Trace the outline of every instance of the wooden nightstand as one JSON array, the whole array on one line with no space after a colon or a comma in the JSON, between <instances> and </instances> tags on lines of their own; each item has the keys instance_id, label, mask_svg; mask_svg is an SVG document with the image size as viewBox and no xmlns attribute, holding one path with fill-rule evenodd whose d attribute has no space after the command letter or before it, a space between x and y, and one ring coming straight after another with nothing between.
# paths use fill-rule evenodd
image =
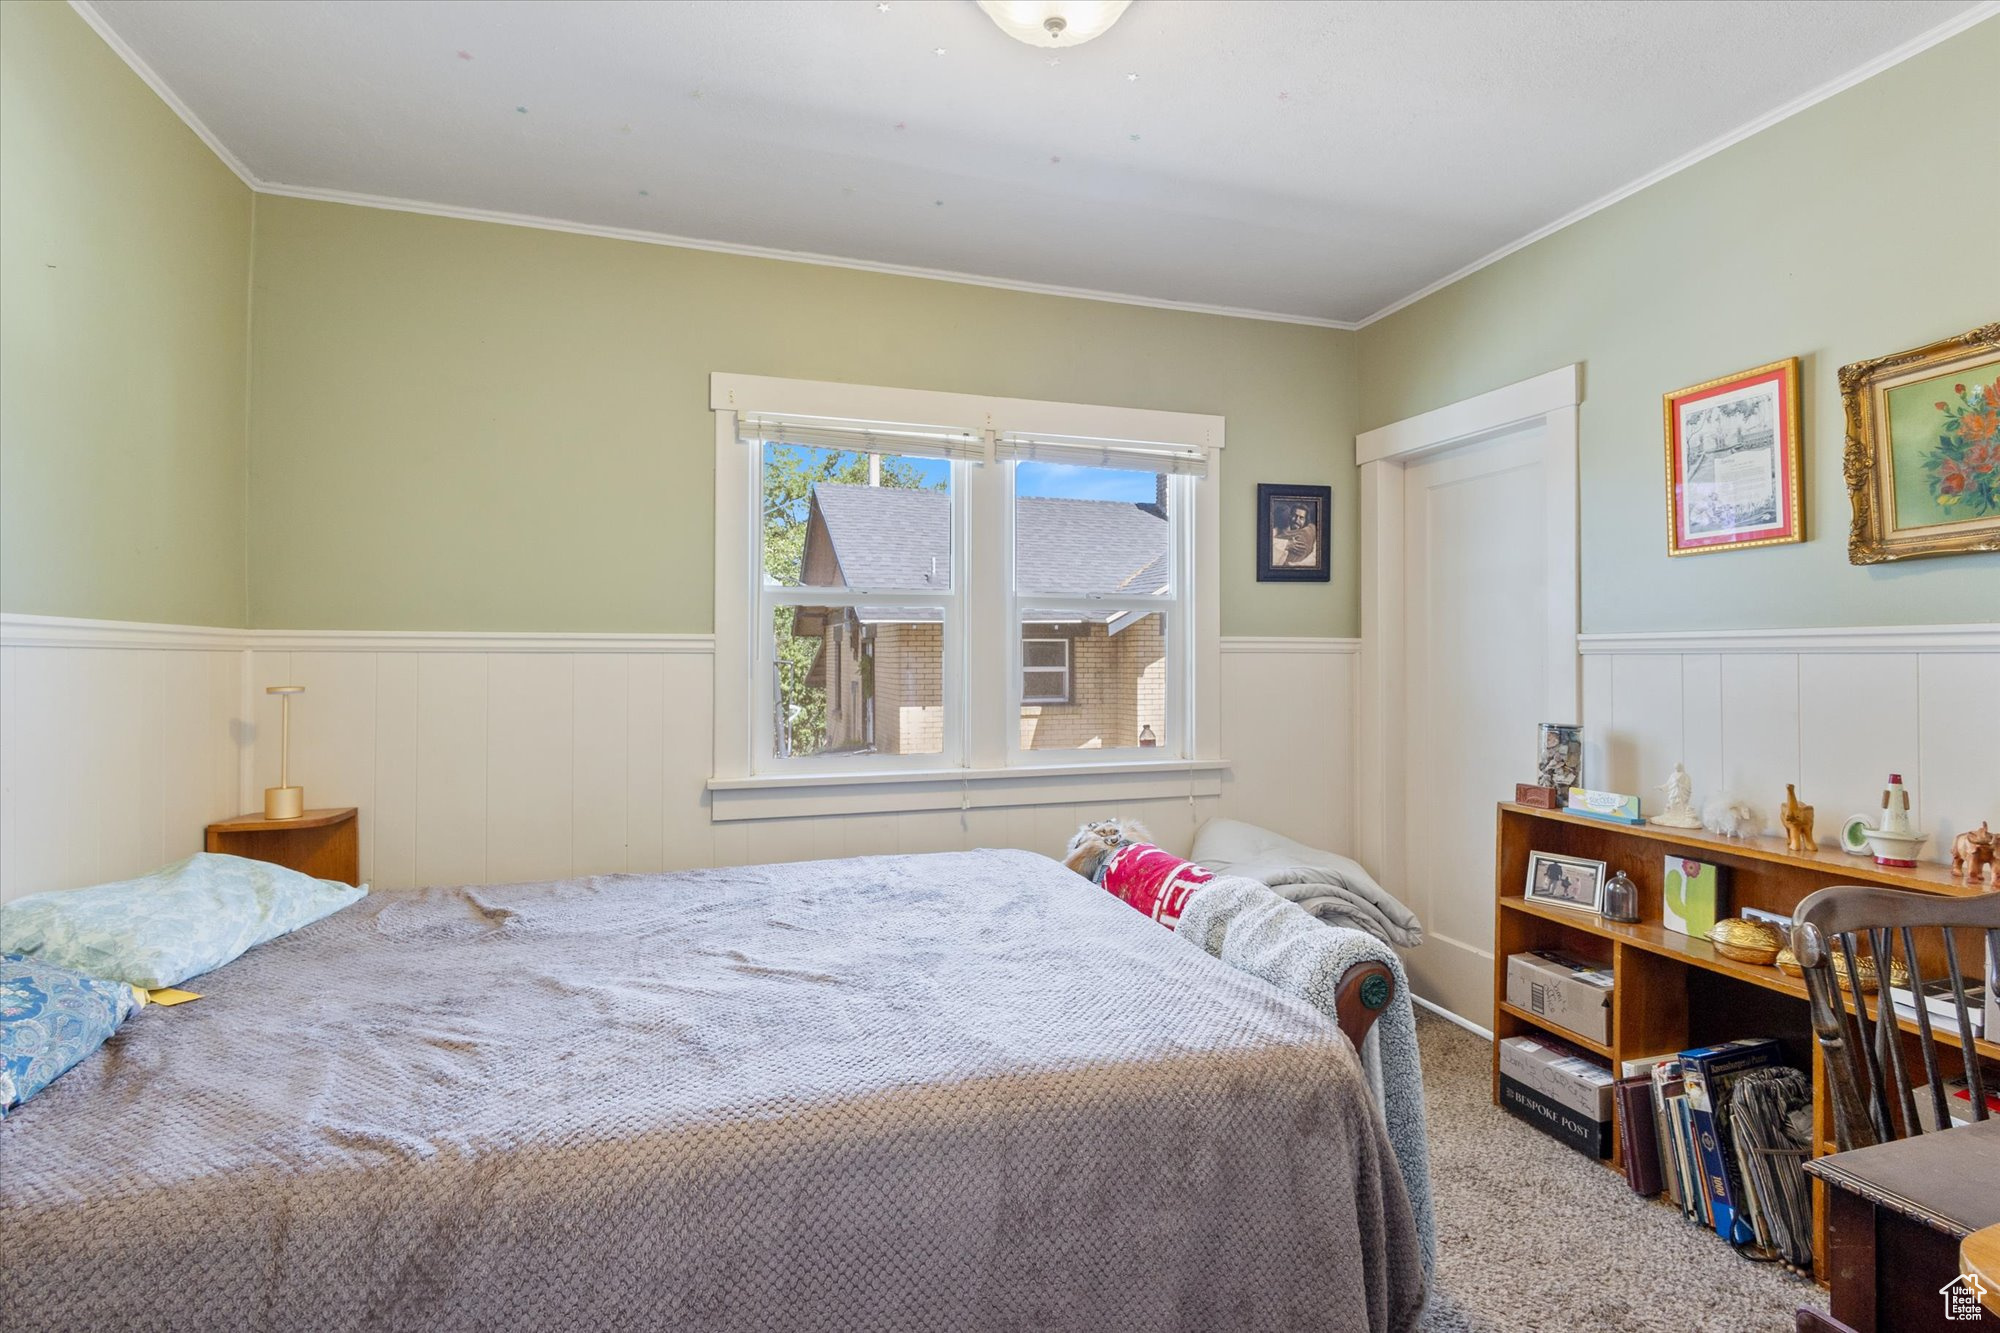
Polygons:
<instances>
[{"instance_id":1,"label":"wooden nightstand","mask_svg":"<svg viewBox=\"0 0 2000 1333\"><path fill-rule=\"evenodd\" d=\"M205 851L223 853L279 864L313 877L359 885L358 809L348 808L308 810L297 819L271 820L256 812L207 825Z\"/></svg>"}]
</instances>

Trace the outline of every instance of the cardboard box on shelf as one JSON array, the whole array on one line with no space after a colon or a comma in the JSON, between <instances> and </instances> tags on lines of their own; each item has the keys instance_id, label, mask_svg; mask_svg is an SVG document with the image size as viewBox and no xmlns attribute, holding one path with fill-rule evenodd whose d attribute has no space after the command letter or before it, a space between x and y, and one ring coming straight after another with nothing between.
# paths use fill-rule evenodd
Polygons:
<instances>
[{"instance_id":1,"label":"cardboard box on shelf","mask_svg":"<svg viewBox=\"0 0 2000 1333\"><path fill-rule=\"evenodd\" d=\"M1609 1041L1612 977L1609 967L1554 949L1510 955L1507 973L1507 1002L1567 1031L1603 1044Z\"/></svg>"},{"instance_id":2,"label":"cardboard box on shelf","mask_svg":"<svg viewBox=\"0 0 2000 1333\"><path fill-rule=\"evenodd\" d=\"M1600 1158L1610 1156L1613 1128L1613 1079L1610 1071L1582 1051L1554 1039L1535 1037L1512 1037L1500 1042L1501 1105L1513 1114L1581 1152Z\"/></svg>"}]
</instances>

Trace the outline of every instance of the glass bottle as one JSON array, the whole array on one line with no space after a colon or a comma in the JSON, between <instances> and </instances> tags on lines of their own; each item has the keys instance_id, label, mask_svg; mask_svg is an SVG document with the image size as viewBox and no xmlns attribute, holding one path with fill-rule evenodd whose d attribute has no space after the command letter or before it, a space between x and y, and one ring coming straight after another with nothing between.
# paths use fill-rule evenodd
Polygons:
<instances>
[{"instance_id":1,"label":"glass bottle","mask_svg":"<svg viewBox=\"0 0 2000 1333\"><path fill-rule=\"evenodd\" d=\"M1627 922L1636 922L1640 919L1638 889L1635 882L1621 869L1615 873L1605 885L1601 915L1606 921Z\"/></svg>"}]
</instances>

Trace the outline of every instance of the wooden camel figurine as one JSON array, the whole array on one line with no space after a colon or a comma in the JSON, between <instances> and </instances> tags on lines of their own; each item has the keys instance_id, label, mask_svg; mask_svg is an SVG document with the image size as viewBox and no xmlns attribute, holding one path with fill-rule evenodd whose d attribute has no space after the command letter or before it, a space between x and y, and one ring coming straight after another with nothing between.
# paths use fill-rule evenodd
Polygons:
<instances>
[{"instance_id":1,"label":"wooden camel figurine","mask_svg":"<svg viewBox=\"0 0 2000 1333\"><path fill-rule=\"evenodd\" d=\"M1978 829L1956 835L1952 850L1952 873L1956 876L1962 875L1968 883L1977 883L1990 876L2000 883L2000 865L1996 865L1996 851L1995 838L1986 821L1982 821Z\"/></svg>"},{"instance_id":2,"label":"wooden camel figurine","mask_svg":"<svg viewBox=\"0 0 2000 1333\"><path fill-rule=\"evenodd\" d=\"M1788 852L1797 853L1813 851L1815 847L1813 838L1814 806L1801 804L1797 798L1794 784L1787 784L1787 796L1780 810L1781 822L1786 831L1787 847Z\"/></svg>"}]
</instances>

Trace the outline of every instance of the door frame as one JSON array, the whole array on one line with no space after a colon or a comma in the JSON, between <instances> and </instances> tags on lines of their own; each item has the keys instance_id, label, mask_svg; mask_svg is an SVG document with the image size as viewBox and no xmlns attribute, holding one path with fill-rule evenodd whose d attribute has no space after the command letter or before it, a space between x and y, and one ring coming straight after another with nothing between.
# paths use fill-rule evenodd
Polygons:
<instances>
[{"instance_id":1,"label":"door frame","mask_svg":"<svg viewBox=\"0 0 2000 1333\"><path fill-rule=\"evenodd\" d=\"M1581 721L1581 676L1579 655L1578 406L1581 400L1580 366L1574 364L1357 435L1356 459L1360 474L1361 618L1360 678L1355 816L1359 857L1391 891L1402 882L1406 775L1405 678L1408 667L1403 614L1406 467L1440 452L1542 426L1547 514L1569 516L1569 524L1550 524L1546 556L1549 584L1545 612L1548 671L1543 704L1546 719ZM1492 830L1482 827L1448 833L1463 843L1473 865L1482 865ZM1522 737L1523 776L1530 774L1533 737ZM1453 1015L1477 1024L1479 1015ZM1512 792L1495 792L1496 801L1509 798Z\"/></svg>"}]
</instances>

